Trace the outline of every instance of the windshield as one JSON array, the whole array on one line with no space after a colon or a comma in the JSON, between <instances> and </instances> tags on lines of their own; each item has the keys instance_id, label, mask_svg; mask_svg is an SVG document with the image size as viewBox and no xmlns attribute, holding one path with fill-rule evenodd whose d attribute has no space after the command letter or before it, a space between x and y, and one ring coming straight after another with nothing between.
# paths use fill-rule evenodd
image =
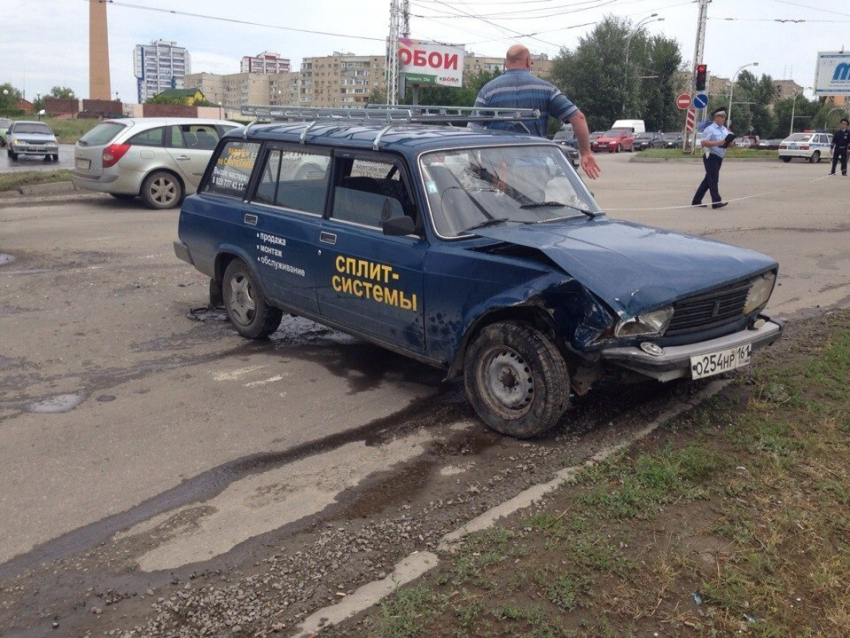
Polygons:
<instances>
[{"instance_id":1,"label":"windshield","mask_svg":"<svg viewBox=\"0 0 850 638\"><path fill-rule=\"evenodd\" d=\"M493 147L424 153L419 160L436 232L443 237L455 237L466 234L483 225L545 222L601 211L561 150L555 146L534 146Z\"/></svg>"},{"instance_id":2,"label":"windshield","mask_svg":"<svg viewBox=\"0 0 850 638\"><path fill-rule=\"evenodd\" d=\"M19 123L13 127L16 134L34 134L53 135L52 131L47 125L38 123Z\"/></svg>"},{"instance_id":3,"label":"windshield","mask_svg":"<svg viewBox=\"0 0 850 638\"><path fill-rule=\"evenodd\" d=\"M623 135L627 132L626 131L622 129L613 129L608 131L603 135L606 137L618 137Z\"/></svg>"}]
</instances>

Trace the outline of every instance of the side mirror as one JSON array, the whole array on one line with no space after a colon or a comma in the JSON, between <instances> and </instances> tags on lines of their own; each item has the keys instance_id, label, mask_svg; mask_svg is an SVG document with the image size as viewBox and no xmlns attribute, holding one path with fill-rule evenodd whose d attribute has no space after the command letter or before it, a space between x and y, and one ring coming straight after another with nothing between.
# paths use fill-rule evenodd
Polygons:
<instances>
[{"instance_id":1,"label":"side mirror","mask_svg":"<svg viewBox=\"0 0 850 638\"><path fill-rule=\"evenodd\" d=\"M383 234L390 236L403 236L413 234L415 233L415 222L411 217L403 216L387 220L388 221L383 222Z\"/></svg>"}]
</instances>

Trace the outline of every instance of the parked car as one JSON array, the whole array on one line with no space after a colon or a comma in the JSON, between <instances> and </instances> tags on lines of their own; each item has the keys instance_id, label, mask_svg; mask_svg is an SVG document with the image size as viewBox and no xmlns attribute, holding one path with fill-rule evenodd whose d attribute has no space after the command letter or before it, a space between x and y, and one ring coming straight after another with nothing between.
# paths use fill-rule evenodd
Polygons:
<instances>
[{"instance_id":1,"label":"parked car","mask_svg":"<svg viewBox=\"0 0 850 638\"><path fill-rule=\"evenodd\" d=\"M578 149L573 146L569 145L560 145L561 150L574 167L578 167L580 163L580 155Z\"/></svg>"},{"instance_id":2,"label":"parked car","mask_svg":"<svg viewBox=\"0 0 850 638\"><path fill-rule=\"evenodd\" d=\"M821 161L822 156L830 157L832 134L817 132L809 132L807 133L794 133L782 141L779 146L779 159L786 163L795 158L805 159L812 163L816 163Z\"/></svg>"},{"instance_id":3,"label":"parked car","mask_svg":"<svg viewBox=\"0 0 850 638\"><path fill-rule=\"evenodd\" d=\"M680 132L666 132L662 134L664 139L665 144L665 148L680 148L683 143L683 134Z\"/></svg>"},{"instance_id":4,"label":"parked car","mask_svg":"<svg viewBox=\"0 0 850 638\"><path fill-rule=\"evenodd\" d=\"M20 120L12 122L7 131L7 155L15 161L19 155L38 155L43 156L45 161L58 161L58 143L53 132L47 124L39 121L31 121Z\"/></svg>"},{"instance_id":5,"label":"parked car","mask_svg":"<svg viewBox=\"0 0 850 638\"><path fill-rule=\"evenodd\" d=\"M780 145L783 140L781 139L762 139L757 143L757 148L763 150L778 150Z\"/></svg>"},{"instance_id":6,"label":"parked car","mask_svg":"<svg viewBox=\"0 0 850 638\"><path fill-rule=\"evenodd\" d=\"M71 181L78 188L108 193L119 200L132 200L139 195L149 208L162 209L176 207L185 195L194 193L215 147L222 133L242 126L223 120L184 118L128 118L102 121L82 137L75 146L75 166Z\"/></svg>"},{"instance_id":7,"label":"parked car","mask_svg":"<svg viewBox=\"0 0 850 638\"><path fill-rule=\"evenodd\" d=\"M234 329L247 339L263 338L277 330L284 312L297 314L445 370L447 379L463 376L468 400L483 421L498 432L522 438L539 435L558 423L571 401L571 389L581 396L600 381L698 379L749 364L753 350L779 339L783 326L762 315L776 281L778 265L772 258L744 248L606 217L565 157L562 146L527 134L429 125L425 114L387 123L374 109L350 110L348 117L361 113L364 121L322 119L324 111L314 110L315 121L258 125L226 134L213 155L197 193L186 198L179 214L175 255L210 278L210 304L223 305ZM309 174L281 176L278 166L288 160L320 167Z\"/></svg>"},{"instance_id":8,"label":"parked car","mask_svg":"<svg viewBox=\"0 0 850 638\"><path fill-rule=\"evenodd\" d=\"M591 143L591 149L595 152L605 151L618 153L625 150L629 151L633 151L633 136L632 132L626 129L610 129Z\"/></svg>"},{"instance_id":9,"label":"parked car","mask_svg":"<svg viewBox=\"0 0 850 638\"><path fill-rule=\"evenodd\" d=\"M5 147L7 144L7 132L13 121L13 120L6 118L0 118L0 147Z\"/></svg>"},{"instance_id":10,"label":"parked car","mask_svg":"<svg viewBox=\"0 0 850 638\"><path fill-rule=\"evenodd\" d=\"M635 135L633 139L633 147L635 151L641 151L650 148L665 148L666 144L662 133L658 132L643 132Z\"/></svg>"},{"instance_id":11,"label":"parked car","mask_svg":"<svg viewBox=\"0 0 850 638\"><path fill-rule=\"evenodd\" d=\"M555 133L552 139L554 143L561 145L565 145L577 148L577 141L574 135L571 131L559 131Z\"/></svg>"},{"instance_id":12,"label":"parked car","mask_svg":"<svg viewBox=\"0 0 850 638\"><path fill-rule=\"evenodd\" d=\"M594 131L589 134L589 139L591 143L593 142L605 134L605 131Z\"/></svg>"}]
</instances>

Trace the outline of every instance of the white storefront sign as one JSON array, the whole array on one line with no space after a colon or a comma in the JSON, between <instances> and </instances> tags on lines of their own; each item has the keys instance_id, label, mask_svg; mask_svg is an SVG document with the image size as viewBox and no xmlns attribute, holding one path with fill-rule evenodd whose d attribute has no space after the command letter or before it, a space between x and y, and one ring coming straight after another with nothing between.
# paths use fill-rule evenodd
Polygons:
<instances>
[{"instance_id":1,"label":"white storefront sign","mask_svg":"<svg viewBox=\"0 0 850 638\"><path fill-rule=\"evenodd\" d=\"M447 46L425 41L415 40L407 38L399 38L399 72L405 74L407 84L431 85L453 87L462 87L463 81L464 49L460 47Z\"/></svg>"}]
</instances>

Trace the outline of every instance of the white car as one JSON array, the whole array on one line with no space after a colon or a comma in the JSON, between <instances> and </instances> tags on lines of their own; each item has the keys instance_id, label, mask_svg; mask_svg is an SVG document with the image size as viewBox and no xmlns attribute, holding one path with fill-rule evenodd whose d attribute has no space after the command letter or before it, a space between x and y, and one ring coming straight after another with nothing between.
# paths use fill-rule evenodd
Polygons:
<instances>
[{"instance_id":1,"label":"white car","mask_svg":"<svg viewBox=\"0 0 850 638\"><path fill-rule=\"evenodd\" d=\"M75 147L75 165L72 181L77 188L107 193L118 199L131 200L139 195L148 207L158 209L176 207L184 197L195 192L219 138L227 131L242 126L225 120L186 118L127 118L103 121L79 139Z\"/></svg>"},{"instance_id":2,"label":"white car","mask_svg":"<svg viewBox=\"0 0 850 638\"><path fill-rule=\"evenodd\" d=\"M47 124L39 121L12 121L8 129L7 136L7 156L16 161L19 155L42 155L45 161L58 161L58 142L53 132Z\"/></svg>"},{"instance_id":3,"label":"white car","mask_svg":"<svg viewBox=\"0 0 850 638\"><path fill-rule=\"evenodd\" d=\"M830 157L832 136L831 134L819 132L806 132L802 133L794 133L780 142L778 153L780 159L784 162L789 162L794 158L805 159L812 163L820 162L822 157Z\"/></svg>"}]
</instances>

